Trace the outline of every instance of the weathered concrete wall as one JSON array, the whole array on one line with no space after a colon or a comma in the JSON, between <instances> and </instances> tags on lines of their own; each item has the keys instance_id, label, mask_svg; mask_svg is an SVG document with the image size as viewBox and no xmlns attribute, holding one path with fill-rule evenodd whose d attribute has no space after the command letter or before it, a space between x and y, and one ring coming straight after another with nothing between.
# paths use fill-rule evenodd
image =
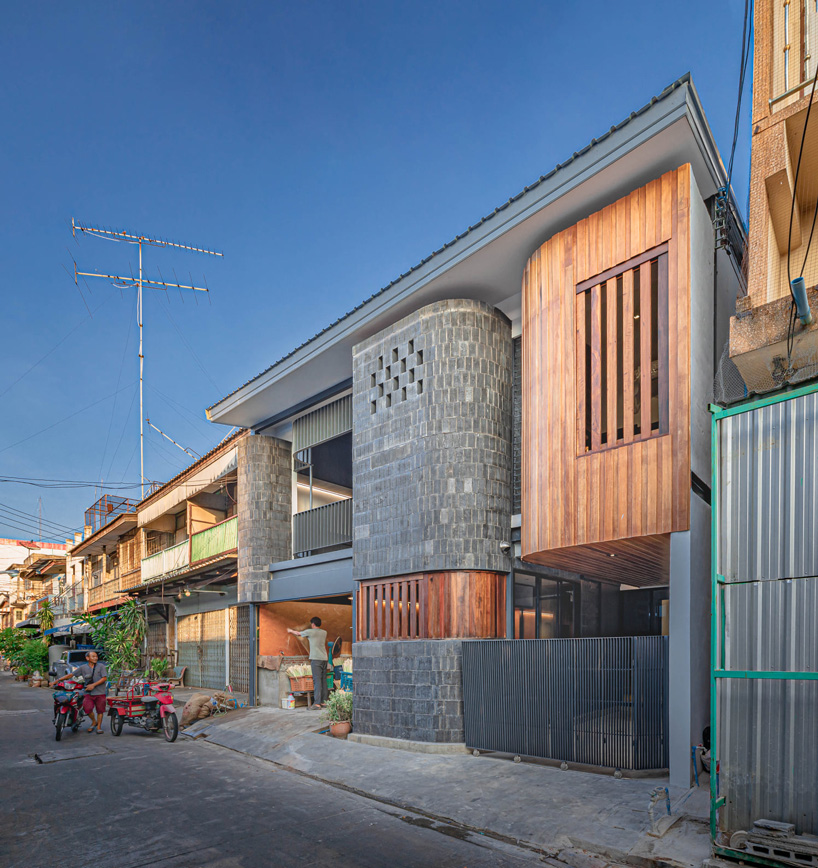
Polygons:
<instances>
[{"instance_id":1,"label":"weathered concrete wall","mask_svg":"<svg viewBox=\"0 0 818 868\"><path fill-rule=\"evenodd\" d=\"M512 343L509 319L492 307L475 300L447 300L426 306L353 348L353 477L354 481L353 574L356 580L437 570L481 570L507 572L510 562L498 545L509 537L511 509L511 415Z\"/></svg>"},{"instance_id":2,"label":"weathered concrete wall","mask_svg":"<svg viewBox=\"0 0 818 868\"><path fill-rule=\"evenodd\" d=\"M267 601L269 588L269 566L271 562L286 560L291 556L292 497L290 444L261 434L239 439L238 444L238 583L239 602Z\"/></svg>"},{"instance_id":3,"label":"weathered concrete wall","mask_svg":"<svg viewBox=\"0 0 818 868\"><path fill-rule=\"evenodd\" d=\"M353 647L354 689L354 728L357 733L428 742L457 743L464 742L461 660L461 640L413 640L356 642Z\"/></svg>"}]
</instances>

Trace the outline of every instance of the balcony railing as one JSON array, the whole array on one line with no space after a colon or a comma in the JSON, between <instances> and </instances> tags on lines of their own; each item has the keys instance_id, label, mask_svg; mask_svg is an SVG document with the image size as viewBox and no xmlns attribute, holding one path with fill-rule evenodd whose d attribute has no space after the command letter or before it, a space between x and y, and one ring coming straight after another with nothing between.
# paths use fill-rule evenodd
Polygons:
<instances>
[{"instance_id":1,"label":"balcony railing","mask_svg":"<svg viewBox=\"0 0 818 868\"><path fill-rule=\"evenodd\" d=\"M121 579L117 577L98 585L90 589L89 600L89 605L94 606L103 603L111 602L117 599L121 596Z\"/></svg>"},{"instance_id":2,"label":"balcony railing","mask_svg":"<svg viewBox=\"0 0 818 868\"><path fill-rule=\"evenodd\" d=\"M350 544L352 540L352 499L348 498L293 515L293 556Z\"/></svg>"},{"instance_id":3,"label":"balcony railing","mask_svg":"<svg viewBox=\"0 0 818 868\"><path fill-rule=\"evenodd\" d=\"M151 579L171 573L184 568L189 564L189 541L185 540L180 543L143 559L141 563L141 579L143 583Z\"/></svg>"},{"instance_id":4,"label":"balcony railing","mask_svg":"<svg viewBox=\"0 0 818 868\"><path fill-rule=\"evenodd\" d=\"M233 517L194 534L187 540L142 559L141 564L141 582L143 583L182 571L194 563L237 549L237 516Z\"/></svg>"},{"instance_id":5,"label":"balcony railing","mask_svg":"<svg viewBox=\"0 0 818 868\"><path fill-rule=\"evenodd\" d=\"M192 535L190 541L190 563L194 563L237 549L237 515Z\"/></svg>"}]
</instances>

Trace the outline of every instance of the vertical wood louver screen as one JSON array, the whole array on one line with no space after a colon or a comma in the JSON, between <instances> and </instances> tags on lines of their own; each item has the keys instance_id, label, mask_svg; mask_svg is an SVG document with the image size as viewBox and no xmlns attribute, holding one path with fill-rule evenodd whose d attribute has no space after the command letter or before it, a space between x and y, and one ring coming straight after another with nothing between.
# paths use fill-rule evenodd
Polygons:
<instances>
[{"instance_id":1,"label":"vertical wood louver screen","mask_svg":"<svg viewBox=\"0 0 818 868\"><path fill-rule=\"evenodd\" d=\"M347 395L293 421L293 439L292 443L293 453L297 453L303 450L339 436L352 430L352 395Z\"/></svg>"},{"instance_id":2,"label":"vertical wood louver screen","mask_svg":"<svg viewBox=\"0 0 818 868\"><path fill-rule=\"evenodd\" d=\"M579 455L668 433L668 342L667 243L576 285L577 448Z\"/></svg>"}]
</instances>

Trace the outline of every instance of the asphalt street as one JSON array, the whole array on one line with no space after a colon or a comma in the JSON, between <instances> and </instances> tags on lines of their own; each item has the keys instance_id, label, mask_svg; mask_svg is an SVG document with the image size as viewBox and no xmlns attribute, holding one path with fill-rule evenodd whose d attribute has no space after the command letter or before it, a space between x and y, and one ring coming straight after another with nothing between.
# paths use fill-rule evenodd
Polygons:
<instances>
[{"instance_id":1,"label":"asphalt street","mask_svg":"<svg viewBox=\"0 0 818 868\"><path fill-rule=\"evenodd\" d=\"M260 868L264 866L361 866L367 868L450 868L522 867L542 863L536 854L418 816L289 772L269 763L182 736L172 745L162 737L127 727L119 738L112 737L106 720L105 735L68 732L56 743L51 718L51 692L15 683L8 673L0 673L0 868L51 868L55 865L92 865L98 868L153 866L164 868Z\"/></svg>"}]
</instances>

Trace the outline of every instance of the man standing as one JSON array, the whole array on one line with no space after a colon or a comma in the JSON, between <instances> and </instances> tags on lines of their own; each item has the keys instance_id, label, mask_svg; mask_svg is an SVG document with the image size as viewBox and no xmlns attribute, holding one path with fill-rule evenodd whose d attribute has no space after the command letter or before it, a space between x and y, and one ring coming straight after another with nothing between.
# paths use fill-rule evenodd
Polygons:
<instances>
[{"instance_id":1,"label":"man standing","mask_svg":"<svg viewBox=\"0 0 818 868\"><path fill-rule=\"evenodd\" d=\"M107 669L104 663L99 662L97 651L88 651L85 656L87 662L79 667L72 673L56 681L53 686L61 685L65 680L82 676L84 680L83 688L86 692L83 698L83 709L93 723L87 730L90 734L96 728L97 733L102 733L102 722L106 707L107 685Z\"/></svg>"},{"instance_id":2,"label":"man standing","mask_svg":"<svg viewBox=\"0 0 818 868\"><path fill-rule=\"evenodd\" d=\"M327 663L328 657L326 644L327 638L327 632L321 628L321 618L313 617L310 622L310 628L300 631L288 628L289 633L308 639L309 645L309 657L311 666L314 688L314 696L312 708L323 708L327 695Z\"/></svg>"}]
</instances>

